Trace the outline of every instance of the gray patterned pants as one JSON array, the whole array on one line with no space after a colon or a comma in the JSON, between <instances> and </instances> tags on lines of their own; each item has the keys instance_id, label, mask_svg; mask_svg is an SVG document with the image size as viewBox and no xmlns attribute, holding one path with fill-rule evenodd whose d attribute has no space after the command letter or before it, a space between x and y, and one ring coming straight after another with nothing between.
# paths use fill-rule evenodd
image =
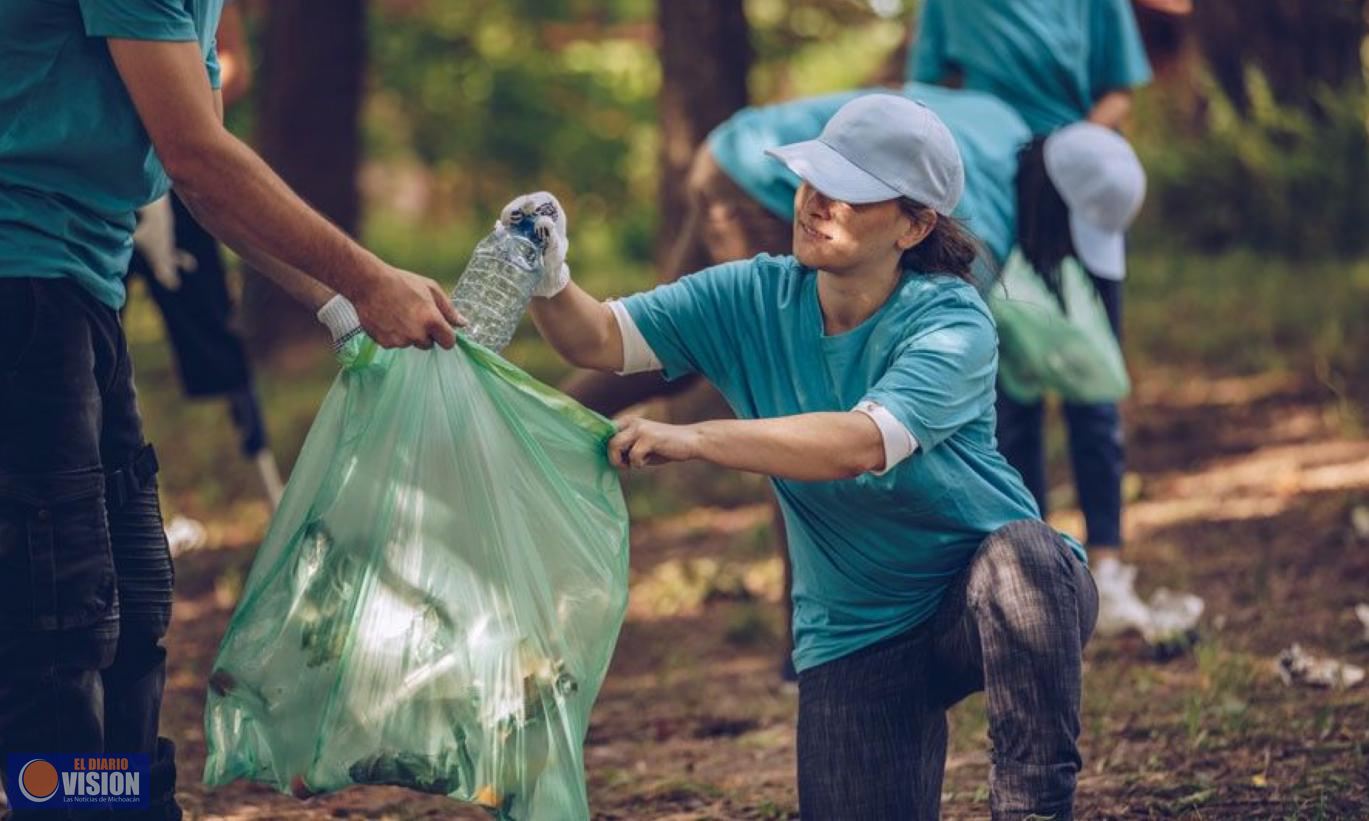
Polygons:
<instances>
[{"instance_id":1,"label":"gray patterned pants","mask_svg":"<svg viewBox=\"0 0 1369 821\"><path fill-rule=\"evenodd\" d=\"M993 819L1071 818L1079 755L1082 648L1091 634L1097 615L1097 592L1089 572L1057 534L1038 520L1014 522L989 535L947 594L933 619L906 634L799 674L798 777L801 816L808 821L832 819L937 819L947 747L947 710L972 692L986 690L991 744L990 805Z\"/></svg>"}]
</instances>

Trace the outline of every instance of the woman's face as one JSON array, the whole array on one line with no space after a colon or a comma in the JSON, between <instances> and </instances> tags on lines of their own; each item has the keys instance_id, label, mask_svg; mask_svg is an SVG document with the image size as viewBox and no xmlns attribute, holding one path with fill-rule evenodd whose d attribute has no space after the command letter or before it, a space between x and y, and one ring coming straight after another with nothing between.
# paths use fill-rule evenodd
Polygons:
<instances>
[{"instance_id":1,"label":"woman's face","mask_svg":"<svg viewBox=\"0 0 1369 821\"><path fill-rule=\"evenodd\" d=\"M829 198L804 181L796 193L793 232L794 255L804 266L836 273L878 265L896 266L902 252L921 242L933 226L919 223L907 215L896 200L867 204L852 204Z\"/></svg>"}]
</instances>

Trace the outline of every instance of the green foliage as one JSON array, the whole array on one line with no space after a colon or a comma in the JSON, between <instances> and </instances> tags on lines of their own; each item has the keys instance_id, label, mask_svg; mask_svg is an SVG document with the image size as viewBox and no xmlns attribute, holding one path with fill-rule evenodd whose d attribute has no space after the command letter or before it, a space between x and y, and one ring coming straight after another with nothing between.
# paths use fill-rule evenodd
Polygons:
<instances>
[{"instance_id":1,"label":"green foliage","mask_svg":"<svg viewBox=\"0 0 1369 821\"><path fill-rule=\"evenodd\" d=\"M1369 251L1369 148L1365 92L1357 86L1336 93L1324 88L1316 92L1320 117L1301 108L1277 103L1260 73L1248 74L1249 108L1243 116L1208 78L1201 79L1207 110L1195 132L1187 133L1172 115L1166 122L1163 110L1144 110L1138 119L1138 145L1150 178L1150 192L1141 231L1142 240L1181 244L1209 252L1241 247L1298 257L1351 256ZM1160 127L1146 126L1160 114Z\"/></svg>"},{"instance_id":2,"label":"green foliage","mask_svg":"<svg viewBox=\"0 0 1369 821\"><path fill-rule=\"evenodd\" d=\"M658 135L655 104L662 78L651 33L656 4L650 0L617 0L607 3L578 0L464 0L410 0L373 4L369 21L370 79L365 110L368 212L380 219L453 226L485 225L508 198L520 191L546 188L560 195L573 217L574 266L586 231L607 242L615 258L648 262L655 240ZM903 36L903 0L749 0L747 6L757 58L751 98L764 101L867 84Z\"/></svg>"},{"instance_id":3,"label":"green foliage","mask_svg":"<svg viewBox=\"0 0 1369 821\"><path fill-rule=\"evenodd\" d=\"M574 203L576 214L591 221L618 216L623 250L643 254L651 219L633 219L624 202L650 200L649 168L654 157L654 103L660 73L649 41L614 34L613 26L650 12L647 2L617 4L625 19L598 13L591 28L604 34L593 42L557 37L557 25L567 26L577 2L424 1L397 7L376 6L371 19L371 89L365 122L369 157L378 164L415 163L430 175L429 200L419 209L424 219L485 222L510 196L522 190L550 188Z\"/></svg>"},{"instance_id":4,"label":"green foliage","mask_svg":"<svg viewBox=\"0 0 1369 821\"><path fill-rule=\"evenodd\" d=\"M885 62L904 39L914 3L901 0L875 0L869 3L853 0L747 0L746 11L752 30L752 43L757 59L749 82L752 101L761 102L839 91L870 84Z\"/></svg>"},{"instance_id":5,"label":"green foliage","mask_svg":"<svg viewBox=\"0 0 1369 821\"><path fill-rule=\"evenodd\" d=\"M1351 414L1354 401L1369 398L1369 364L1361 354L1369 348L1369 261L1320 260L1292 264L1285 258L1243 250L1216 256L1203 256L1140 246L1131 261L1127 290L1125 347L1131 373L1142 374L1154 367L1189 366L1215 374L1248 375L1270 371L1312 376L1347 398L1345 412Z\"/></svg>"}]
</instances>

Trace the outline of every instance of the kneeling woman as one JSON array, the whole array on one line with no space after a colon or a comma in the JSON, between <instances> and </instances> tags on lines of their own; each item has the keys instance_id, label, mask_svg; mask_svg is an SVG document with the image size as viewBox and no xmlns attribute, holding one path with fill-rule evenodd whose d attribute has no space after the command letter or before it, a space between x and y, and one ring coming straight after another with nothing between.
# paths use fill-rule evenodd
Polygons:
<instances>
[{"instance_id":1,"label":"kneeling woman","mask_svg":"<svg viewBox=\"0 0 1369 821\"><path fill-rule=\"evenodd\" d=\"M992 742L991 802L994 818L1070 817L1077 771L1082 647L1092 630L1098 600L1080 548L1044 525L1019 476L996 451L994 440L996 336L991 316L969 280L975 244L949 216L963 189L963 167L952 136L930 110L901 96L875 95L856 99L838 112L817 140L772 151L805 181L795 196L794 257L761 257L708 269L619 302L601 303L571 283L562 260L553 259L532 314L541 333L569 362L584 367L625 372L662 368L669 379L698 372L720 389L739 419L678 426L637 419L624 422L609 447L615 464L633 466L698 459L771 476L785 515L793 567L795 663L799 673L798 771L800 810L804 818L927 819L938 816L947 740L946 710L970 693L986 689Z\"/></svg>"}]
</instances>

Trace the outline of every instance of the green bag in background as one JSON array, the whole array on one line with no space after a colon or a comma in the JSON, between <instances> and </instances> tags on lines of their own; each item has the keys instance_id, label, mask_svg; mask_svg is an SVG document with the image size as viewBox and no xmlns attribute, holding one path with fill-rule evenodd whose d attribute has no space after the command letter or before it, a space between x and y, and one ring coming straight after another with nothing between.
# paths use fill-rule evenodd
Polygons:
<instances>
[{"instance_id":1,"label":"green bag in background","mask_svg":"<svg viewBox=\"0 0 1369 821\"><path fill-rule=\"evenodd\" d=\"M341 351L344 368L326 397L294 467L286 493L255 560L211 673L206 711L207 785L247 778L302 797L359 784L398 785L484 806L499 819L589 818L582 749L591 711L626 612L629 522L617 473L606 460L613 424L463 337L455 350L385 350L357 335Z\"/></svg>"},{"instance_id":2,"label":"green bag in background","mask_svg":"<svg viewBox=\"0 0 1369 821\"><path fill-rule=\"evenodd\" d=\"M1063 261L1060 280L1065 309L1019 250L1014 250L1001 272L1000 282L992 289L988 299L999 333L999 382L1006 395L1020 402L1035 402L1046 392L1053 392L1070 402L1095 403L1119 401L1131 391L1122 351L1112 331L1102 301L1083 267L1071 256Z\"/></svg>"}]
</instances>

